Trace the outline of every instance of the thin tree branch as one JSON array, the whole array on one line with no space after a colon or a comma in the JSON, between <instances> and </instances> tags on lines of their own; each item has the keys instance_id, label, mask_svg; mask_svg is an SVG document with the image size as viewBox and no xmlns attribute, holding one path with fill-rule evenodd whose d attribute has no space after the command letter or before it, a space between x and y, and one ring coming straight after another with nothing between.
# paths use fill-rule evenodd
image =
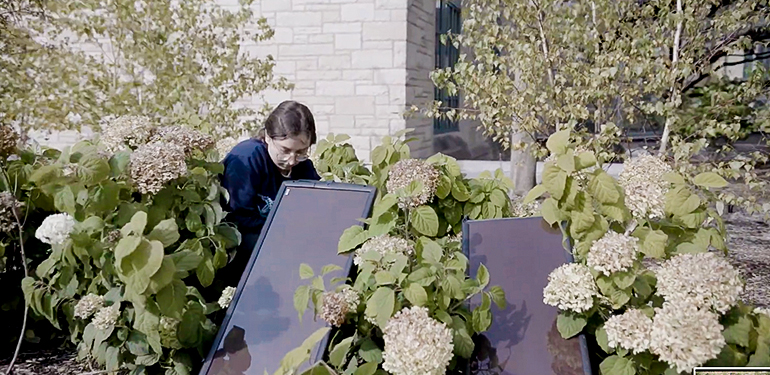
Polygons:
<instances>
[{"instance_id":1,"label":"thin tree branch","mask_svg":"<svg viewBox=\"0 0 770 375\"><path fill-rule=\"evenodd\" d=\"M679 57L680 40L683 27L684 19L682 0L677 0L677 13L680 17L679 21L678 21L674 39L672 62L671 67L672 71L675 71L678 63ZM661 140L661 145L659 151L659 155L665 155L672 124L673 120L669 117L666 122ZM671 101L675 100L674 92L676 87L676 79L671 88L672 96Z\"/></svg>"},{"instance_id":2,"label":"thin tree branch","mask_svg":"<svg viewBox=\"0 0 770 375\"><path fill-rule=\"evenodd\" d=\"M24 312L20 336L17 343L13 357L6 371L6 375L10 375L12 373L13 367L19 355L21 345L25 336L28 313L29 303L25 297L24 299L25 303ZM22 264L25 278L28 277L27 265L24 247L23 232L23 226L18 214L18 208L14 205L11 210L16 221L19 233L19 242Z\"/></svg>"}]
</instances>

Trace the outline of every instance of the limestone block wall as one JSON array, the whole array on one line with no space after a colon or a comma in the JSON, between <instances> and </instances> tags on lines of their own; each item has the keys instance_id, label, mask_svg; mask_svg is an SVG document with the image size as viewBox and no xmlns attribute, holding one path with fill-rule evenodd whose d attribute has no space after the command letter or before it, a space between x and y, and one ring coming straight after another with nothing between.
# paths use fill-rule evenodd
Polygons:
<instances>
[{"instance_id":1,"label":"limestone block wall","mask_svg":"<svg viewBox=\"0 0 770 375\"><path fill-rule=\"evenodd\" d=\"M434 65L434 43L435 3L431 0L260 0L253 5L255 14L265 17L276 33L270 41L243 45L243 52L257 56L272 55L276 62L275 73L286 78L296 86L292 92L266 92L263 98L249 98L239 101L239 105L261 107L264 99L274 105L286 99L293 99L307 104L315 115L318 133L322 137L331 132L348 134L361 159L367 160L371 149L379 143L381 137L409 127L417 130L410 135L418 137L420 141L410 144L414 157L427 157L433 152L432 121L428 119L404 119L403 112L413 104L423 104L433 99L433 87L428 76ZM63 147L74 142L77 135L67 132L35 137L42 143L56 147ZM218 4L225 8L238 9L238 0L217 0Z\"/></svg>"}]
</instances>

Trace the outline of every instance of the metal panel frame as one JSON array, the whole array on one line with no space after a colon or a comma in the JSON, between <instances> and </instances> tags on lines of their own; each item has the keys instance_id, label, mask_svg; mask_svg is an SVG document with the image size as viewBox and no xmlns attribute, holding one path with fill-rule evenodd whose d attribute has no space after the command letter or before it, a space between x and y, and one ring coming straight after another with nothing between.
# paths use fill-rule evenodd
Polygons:
<instances>
[{"instance_id":1,"label":"metal panel frame","mask_svg":"<svg viewBox=\"0 0 770 375\"><path fill-rule=\"evenodd\" d=\"M244 272L237 286L235 293L213 342L198 374L206 375L210 369L215 354L225 335L225 328L229 325L235 309L242 294L245 284L249 277L273 220L287 189L294 188L310 188L330 190L336 190L368 193L369 195L361 219L368 217L372 209L377 190L374 186L307 180L295 180L293 181L285 181L281 186L256 243ZM323 357L329 338L328 332L311 354L310 362L315 363ZM349 256L344 269L345 273L350 274L352 269L353 259Z\"/></svg>"}]
</instances>

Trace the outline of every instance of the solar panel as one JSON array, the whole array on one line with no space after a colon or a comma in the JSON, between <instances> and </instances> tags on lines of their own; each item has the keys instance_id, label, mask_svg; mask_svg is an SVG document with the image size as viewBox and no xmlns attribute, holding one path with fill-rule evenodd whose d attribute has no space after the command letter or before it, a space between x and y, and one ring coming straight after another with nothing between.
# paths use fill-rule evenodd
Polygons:
<instances>
[{"instance_id":1,"label":"solar panel","mask_svg":"<svg viewBox=\"0 0 770 375\"><path fill-rule=\"evenodd\" d=\"M312 333L326 324L322 320L314 321L306 313L301 323L293 304L295 288L308 282L299 278L300 263L308 263L317 273L326 264L336 264L344 269L329 274L327 278L348 276L352 265L352 258L337 255L338 241L344 230L353 225L360 224L359 219L368 217L376 192L375 187L326 182L294 181L284 183L276 199L210 352L200 371L199 375L263 375L265 371L271 374L277 370L284 355L301 344ZM316 347L311 363L321 359L326 339Z\"/></svg>"},{"instance_id":2,"label":"solar panel","mask_svg":"<svg viewBox=\"0 0 770 375\"><path fill-rule=\"evenodd\" d=\"M500 285L506 293L507 307L503 310L492 307L493 323L487 332L474 338L476 345L473 356L467 365L469 374L551 375L590 375L592 371L586 341L582 335L566 340L561 337L556 327L557 308L543 304L543 290L547 283L550 272L562 264L572 261L571 255L562 247L562 232L557 228L552 228L540 217L530 218L498 219L465 222L463 230L464 249L470 260L470 273L474 278L479 265L483 263L489 270L491 276L490 285ZM479 299L470 301L474 307L480 304Z\"/></svg>"}]
</instances>

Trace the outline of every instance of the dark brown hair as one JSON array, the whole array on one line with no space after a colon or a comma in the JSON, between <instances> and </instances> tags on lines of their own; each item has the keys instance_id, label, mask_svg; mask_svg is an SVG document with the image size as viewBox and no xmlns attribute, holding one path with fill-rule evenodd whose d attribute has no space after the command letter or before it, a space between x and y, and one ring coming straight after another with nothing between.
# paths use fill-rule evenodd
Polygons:
<instances>
[{"instance_id":1,"label":"dark brown hair","mask_svg":"<svg viewBox=\"0 0 770 375\"><path fill-rule=\"evenodd\" d=\"M257 139L264 140L266 135L277 140L300 136L307 136L311 145L315 144L317 139L314 117L308 107L298 102L289 100L281 103L272 111L265 121L264 126L257 134Z\"/></svg>"}]
</instances>

